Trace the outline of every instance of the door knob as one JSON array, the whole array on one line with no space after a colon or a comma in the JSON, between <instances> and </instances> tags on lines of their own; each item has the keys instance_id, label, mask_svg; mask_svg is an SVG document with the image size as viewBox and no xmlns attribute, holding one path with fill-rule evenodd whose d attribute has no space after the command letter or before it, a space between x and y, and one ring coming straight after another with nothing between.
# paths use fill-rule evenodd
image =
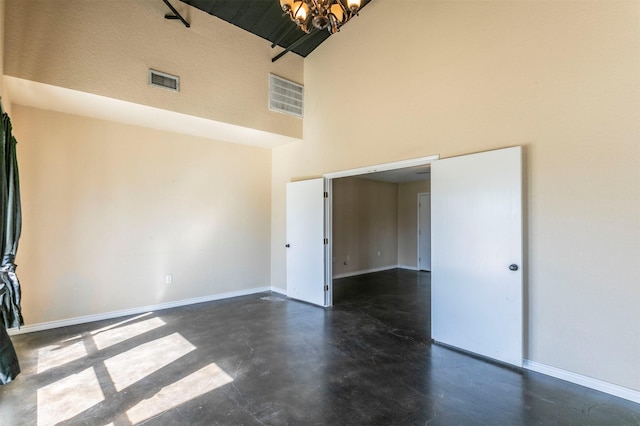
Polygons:
<instances>
[{"instance_id":1,"label":"door knob","mask_svg":"<svg viewBox=\"0 0 640 426\"><path fill-rule=\"evenodd\" d=\"M509 270L513 271L517 271L519 269L517 264L512 264L509 266Z\"/></svg>"},{"instance_id":2,"label":"door knob","mask_svg":"<svg viewBox=\"0 0 640 426\"><path fill-rule=\"evenodd\" d=\"M290 244L286 244L286 246L284 247L289 248L290 246Z\"/></svg>"}]
</instances>

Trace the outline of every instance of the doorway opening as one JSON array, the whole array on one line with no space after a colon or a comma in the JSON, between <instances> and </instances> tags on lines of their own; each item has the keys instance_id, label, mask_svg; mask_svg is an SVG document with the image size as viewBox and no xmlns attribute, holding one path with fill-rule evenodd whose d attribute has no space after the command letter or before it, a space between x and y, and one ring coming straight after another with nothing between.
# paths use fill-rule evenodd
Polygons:
<instances>
[{"instance_id":1,"label":"doorway opening","mask_svg":"<svg viewBox=\"0 0 640 426\"><path fill-rule=\"evenodd\" d=\"M334 290L334 280L340 280L340 286L356 280L347 278L396 269L420 271L419 256L420 247L419 228L419 194L429 192L431 162L437 160L440 156L432 156L366 168L350 170L325 175L327 192L326 227L329 242L326 255L327 262L325 274L328 288L326 306L336 303L344 292Z\"/></svg>"}]
</instances>

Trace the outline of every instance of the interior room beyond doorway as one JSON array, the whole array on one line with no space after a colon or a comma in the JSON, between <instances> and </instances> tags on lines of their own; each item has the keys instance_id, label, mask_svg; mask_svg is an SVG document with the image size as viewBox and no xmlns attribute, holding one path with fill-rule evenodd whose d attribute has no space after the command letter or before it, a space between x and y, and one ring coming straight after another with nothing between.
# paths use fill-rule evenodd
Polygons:
<instances>
[{"instance_id":1,"label":"interior room beyond doorway","mask_svg":"<svg viewBox=\"0 0 640 426\"><path fill-rule=\"evenodd\" d=\"M418 195L430 191L430 164L424 165L334 179L332 185L332 277L338 279L398 268L417 271L419 267L418 256ZM338 302L341 292L336 292L333 296L333 303Z\"/></svg>"}]
</instances>

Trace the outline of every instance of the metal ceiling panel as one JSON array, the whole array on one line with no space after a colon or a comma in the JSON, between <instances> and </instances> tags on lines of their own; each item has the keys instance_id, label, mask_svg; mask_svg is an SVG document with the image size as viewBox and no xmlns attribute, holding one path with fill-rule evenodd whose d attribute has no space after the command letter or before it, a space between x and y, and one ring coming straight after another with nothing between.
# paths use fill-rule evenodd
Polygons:
<instances>
[{"instance_id":1,"label":"metal ceiling panel","mask_svg":"<svg viewBox=\"0 0 640 426\"><path fill-rule=\"evenodd\" d=\"M278 0L180 0L183 2L228 22L265 39L276 45L305 57L331 35L327 30L317 31L307 34L298 28L282 10ZM362 0L362 7L366 6L371 0Z\"/></svg>"}]
</instances>

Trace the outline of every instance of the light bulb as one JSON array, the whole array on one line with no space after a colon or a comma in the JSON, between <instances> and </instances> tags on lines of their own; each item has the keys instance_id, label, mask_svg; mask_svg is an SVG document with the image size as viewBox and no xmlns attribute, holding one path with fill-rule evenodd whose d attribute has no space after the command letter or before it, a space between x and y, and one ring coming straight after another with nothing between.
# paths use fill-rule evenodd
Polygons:
<instances>
[{"instance_id":1,"label":"light bulb","mask_svg":"<svg viewBox=\"0 0 640 426\"><path fill-rule=\"evenodd\" d=\"M294 1L292 8L294 15L294 19L297 25L301 25L307 18L309 10L307 4L302 1Z\"/></svg>"},{"instance_id":2,"label":"light bulb","mask_svg":"<svg viewBox=\"0 0 640 426\"><path fill-rule=\"evenodd\" d=\"M360 8L361 2L360 0L347 0L347 5L349 9L353 12L354 12Z\"/></svg>"}]
</instances>

